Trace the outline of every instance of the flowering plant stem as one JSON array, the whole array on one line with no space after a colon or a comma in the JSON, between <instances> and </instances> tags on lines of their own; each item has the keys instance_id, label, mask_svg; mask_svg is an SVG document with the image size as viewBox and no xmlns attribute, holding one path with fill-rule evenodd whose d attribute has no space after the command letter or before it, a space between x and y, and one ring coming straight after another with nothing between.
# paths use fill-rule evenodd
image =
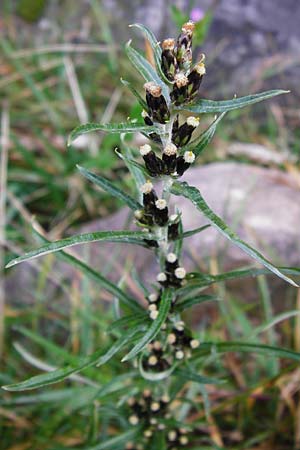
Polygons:
<instances>
[{"instance_id":1,"label":"flowering plant stem","mask_svg":"<svg viewBox=\"0 0 300 450\"><path fill-rule=\"evenodd\" d=\"M194 64L192 58L192 41L194 24L190 21L183 25L178 39L166 39L159 45L151 31L139 24L134 25L144 33L152 46L156 64L156 71L145 58L128 44L126 51L133 64L145 79L145 100L128 82L122 81L137 98L143 109L141 123L128 122L121 124L86 124L74 129L69 138L69 144L81 134L97 130L118 133L141 132L148 140L139 148L144 165L134 160L129 148L125 156L120 154L135 177L142 201L138 201L115 186L110 181L83 168L78 168L85 177L124 202L134 210L136 224L143 231L110 231L83 234L44 245L10 262L8 266L56 251L71 264L78 268L118 299L124 312L110 327L119 337L105 353L97 351L76 365L56 370L4 388L13 391L32 389L60 381L87 367L106 363L118 352L126 348L131 349L122 359L136 376L134 380L124 382L125 391L117 404L121 415L119 436L112 436L106 443L93 446L94 450L108 448L175 450L187 445L191 448L207 441L208 432L203 431L204 420L189 421L189 410L202 408L198 393L203 395L207 415L209 409L205 384L222 384L223 380L203 374L206 357L217 358L219 353L228 351L255 352L300 360L299 354L281 348L242 342L199 342L182 319L182 313L185 309L209 300L217 300L214 296L202 294L203 290L216 281L262 274L261 270L237 271L215 277L202 273L188 273L180 263L182 241L186 237L203 231L207 226L183 233L180 211L172 211L171 194L184 196L228 239L276 275L296 286L290 275L299 275L297 269L277 268L262 255L243 241L209 208L198 189L179 181L213 137L219 122L227 112L286 92L278 90L225 101L200 100L200 87L206 72L204 55ZM134 243L155 251L160 267L156 287L142 285L148 305L147 311L125 290L115 285L77 259L61 252L65 248L85 242L103 241ZM196 134L200 123L199 113L216 112L221 113L206 130ZM153 182L158 179L162 181L162 195L158 197Z\"/></svg>"}]
</instances>

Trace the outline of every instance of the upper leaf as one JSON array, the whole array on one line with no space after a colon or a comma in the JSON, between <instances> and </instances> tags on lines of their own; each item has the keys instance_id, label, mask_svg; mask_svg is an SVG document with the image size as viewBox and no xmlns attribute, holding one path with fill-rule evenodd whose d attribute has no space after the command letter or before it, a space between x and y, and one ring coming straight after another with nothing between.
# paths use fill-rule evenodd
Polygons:
<instances>
[{"instance_id":1,"label":"upper leaf","mask_svg":"<svg viewBox=\"0 0 300 450\"><path fill-rule=\"evenodd\" d=\"M178 195L182 195L191 201L196 207L200 211L209 219L213 226L219 230L224 236L236 245L253 258L262 264L272 272L297 288L298 286L294 281L285 275L262 255L256 250L238 237L234 231L230 229L226 223L212 211L206 203L199 190L195 187L190 186L186 183L175 182L172 187L173 194Z\"/></svg>"},{"instance_id":2,"label":"upper leaf","mask_svg":"<svg viewBox=\"0 0 300 450\"><path fill-rule=\"evenodd\" d=\"M271 90L260 93L250 95L238 98L234 98L231 100L216 101L203 99L200 100L195 103L189 105L185 105L177 109L189 111L195 113L214 113L230 111L236 109L242 108L273 97L279 95L288 93L291 91L281 90Z\"/></svg>"},{"instance_id":3,"label":"upper leaf","mask_svg":"<svg viewBox=\"0 0 300 450\"><path fill-rule=\"evenodd\" d=\"M89 123L81 125L77 127L71 132L69 136L67 145L70 146L73 141L81 135L91 132L98 131L106 131L112 133L121 133L125 132L129 133L140 132L146 132L157 131L157 128L154 126L149 126L143 123L133 123L127 122L129 123L111 124Z\"/></svg>"},{"instance_id":4,"label":"upper leaf","mask_svg":"<svg viewBox=\"0 0 300 450\"><path fill-rule=\"evenodd\" d=\"M133 198L127 194L122 190L116 187L115 185L105 178L99 175L97 175L78 165L77 167L81 174L89 180L99 186L104 190L115 197L123 201L133 210L142 209L142 205Z\"/></svg>"},{"instance_id":5,"label":"upper leaf","mask_svg":"<svg viewBox=\"0 0 300 450\"><path fill-rule=\"evenodd\" d=\"M129 59L136 68L147 82L153 81L162 88L162 93L168 103L170 100L169 91L165 83L161 79L158 75L155 70L149 62L137 51L131 47L131 40L126 45L125 49Z\"/></svg>"},{"instance_id":6,"label":"upper leaf","mask_svg":"<svg viewBox=\"0 0 300 450\"><path fill-rule=\"evenodd\" d=\"M170 82L166 77L164 73L161 68L161 63L162 51L160 45L152 31L144 25L139 23L135 23L135 24L130 25L130 27L134 27L140 29L144 35L148 40L152 48L157 72L158 73L160 77L165 83L170 84Z\"/></svg>"}]
</instances>

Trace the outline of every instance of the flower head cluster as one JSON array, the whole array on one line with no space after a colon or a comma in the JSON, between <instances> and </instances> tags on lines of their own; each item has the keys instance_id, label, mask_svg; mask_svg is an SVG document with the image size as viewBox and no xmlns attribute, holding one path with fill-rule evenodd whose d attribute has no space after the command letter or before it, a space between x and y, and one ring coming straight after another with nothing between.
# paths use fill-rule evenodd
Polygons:
<instances>
[{"instance_id":1,"label":"flower head cluster","mask_svg":"<svg viewBox=\"0 0 300 450\"><path fill-rule=\"evenodd\" d=\"M187 435L189 431L185 428L177 426L172 417L172 410L174 406L168 395L155 396L150 389L145 389L141 394L135 397L130 397L127 402L127 406L129 415L129 423L134 426L138 425L142 427L143 437L141 441L137 445L132 442L128 442L125 449L132 450L143 450L155 433L166 430L167 434L167 449L175 449L180 446L184 446L188 444L189 440ZM172 423L173 426L167 427L168 423Z\"/></svg>"},{"instance_id":2,"label":"flower head cluster","mask_svg":"<svg viewBox=\"0 0 300 450\"><path fill-rule=\"evenodd\" d=\"M144 160L147 169L151 177L167 175L179 177L188 169L195 159L194 153L188 149L180 150L190 142L193 133L199 124L199 118L192 116L183 119L183 123L180 123L179 114L173 112L177 107L194 100L198 93L204 75L206 71L204 61L206 56L202 55L199 62L192 67L192 40L194 25L191 21L183 25L181 33L177 39L167 39L162 42L162 53L161 68L170 85L169 100L164 96L161 86L152 81L145 83L144 87L146 95L147 110L143 110L142 116L146 125L164 125L168 130L168 136L165 140L156 132L149 133L149 138L157 145L161 147L162 155L158 156L155 151L148 143L140 148L140 153Z\"/></svg>"}]
</instances>

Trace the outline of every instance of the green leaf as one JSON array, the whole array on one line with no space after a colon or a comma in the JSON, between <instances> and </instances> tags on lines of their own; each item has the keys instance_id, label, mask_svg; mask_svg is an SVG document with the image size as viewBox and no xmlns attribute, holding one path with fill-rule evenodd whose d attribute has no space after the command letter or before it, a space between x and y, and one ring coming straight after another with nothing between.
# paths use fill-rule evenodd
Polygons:
<instances>
[{"instance_id":1,"label":"green leaf","mask_svg":"<svg viewBox=\"0 0 300 450\"><path fill-rule=\"evenodd\" d=\"M203 231L211 226L212 225L208 224L203 226L202 226L198 228L184 232L182 235L178 236L178 238L176 239L180 239L182 237L184 239L199 233Z\"/></svg>"},{"instance_id":2,"label":"green leaf","mask_svg":"<svg viewBox=\"0 0 300 450\"><path fill-rule=\"evenodd\" d=\"M107 278L103 276L99 273L77 258L64 252L63 250L58 253L58 258L62 259L78 269L84 274L91 279L95 281L100 285L108 292L117 298L132 311L140 313L144 311L140 304L137 303L134 299L129 296L114 283L110 282ZM35 234L43 241L49 243L49 241L41 235L34 229Z\"/></svg>"},{"instance_id":3,"label":"green leaf","mask_svg":"<svg viewBox=\"0 0 300 450\"><path fill-rule=\"evenodd\" d=\"M135 357L150 341L154 339L159 332L168 315L171 305L171 301L173 293L170 288L164 290L161 298L158 316L152 323L147 331L142 338L133 348L122 360L123 362L131 359Z\"/></svg>"},{"instance_id":4,"label":"green leaf","mask_svg":"<svg viewBox=\"0 0 300 450\"><path fill-rule=\"evenodd\" d=\"M136 436L139 430L136 426L135 428L130 429L124 433L120 434L119 435L109 439L107 439L103 442L91 447L85 447L81 449L83 450L110 450L115 448L119 450L120 448L124 448L124 445L130 441L130 440Z\"/></svg>"},{"instance_id":5,"label":"green leaf","mask_svg":"<svg viewBox=\"0 0 300 450\"><path fill-rule=\"evenodd\" d=\"M216 296L212 295L200 295L198 296L194 296L181 301L176 302L174 307L175 311L180 312L184 311L184 310L196 305L209 301L217 301L219 300Z\"/></svg>"},{"instance_id":6,"label":"green leaf","mask_svg":"<svg viewBox=\"0 0 300 450\"><path fill-rule=\"evenodd\" d=\"M147 111L148 109L147 103L145 101L132 85L131 83L121 78L121 80L122 84L128 88L137 99L140 105L143 109Z\"/></svg>"},{"instance_id":7,"label":"green leaf","mask_svg":"<svg viewBox=\"0 0 300 450\"><path fill-rule=\"evenodd\" d=\"M127 204L132 210L143 209L142 205L133 198L127 194L122 190L118 188L111 182L105 178L99 175L97 175L78 165L76 165L81 174L85 177L90 181L100 187L107 192L113 196L121 200Z\"/></svg>"},{"instance_id":8,"label":"green leaf","mask_svg":"<svg viewBox=\"0 0 300 450\"><path fill-rule=\"evenodd\" d=\"M194 350L191 359L193 359L211 354L219 353L234 352L257 353L267 356L292 359L300 362L300 353L295 352L288 349L278 347L252 343L232 341L233 342L221 342L215 343L209 342L205 342L201 344L198 350Z\"/></svg>"},{"instance_id":9,"label":"green leaf","mask_svg":"<svg viewBox=\"0 0 300 450\"><path fill-rule=\"evenodd\" d=\"M226 113L224 112L218 116L204 132L187 146L183 147L181 151L183 152L186 150L192 150L196 157L198 157L201 153L211 141L215 133L217 126L222 119Z\"/></svg>"},{"instance_id":10,"label":"green leaf","mask_svg":"<svg viewBox=\"0 0 300 450\"><path fill-rule=\"evenodd\" d=\"M165 83L170 84L170 82L166 77L164 73L161 68L161 63L162 51L160 45L152 31L149 29L144 25L139 23L136 23L128 26L133 27L140 29L149 42L153 51L154 57L157 73L158 73L160 77Z\"/></svg>"},{"instance_id":11,"label":"green leaf","mask_svg":"<svg viewBox=\"0 0 300 450\"><path fill-rule=\"evenodd\" d=\"M198 210L202 212L205 216L212 224L216 228L228 239L257 261L262 264L272 272L279 277L296 287L299 287L294 281L285 275L262 255L256 250L242 240L227 226L225 222L212 211L206 203L200 192L197 188L188 185L186 182L182 183L177 182L172 185L172 193L176 195L182 195L191 201L195 205Z\"/></svg>"},{"instance_id":12,"label":"green leaf","mask_svg":"<svg viewBox=\"0 0 300 450\"><path fill-rule=\"evenodd\" d=\"M52 384L62 381L68 377L89 367L95 365L99 366L104 364L116 354L121 348L127 344L140 329L139 327L124 334L121 338L116 341L112 347L104 354L102 349L95 352L89 356L84 358L80 358L77 364L74 364L46 373L32 377L22 382L5 386L2 388L8 391L21 391L35 389Z\"/></svg>"},{"instance_id":13,"label":"green leaf","mask_svg":"<svg viewBox=\"0 0 300 450\"><path fill-rule=\"evenodd\" d=\"M141 323L145 324L149 320L149 316L145 313L141 314L135 314L137 313L130 315L128 315L124 316L119 319L115 321L107 328L107 332L111 332L118 329L128 326L133 326L137 324Z\"/></svg>"},{"instance_id":14,"label":"green leaf","mask_svg":"<svg viewBox=\"0 0 300 450\"><path fill-rule=\"evenodd\" d=\"M208 377L200 375L197 373L185 368L179 368L181 369L176 369L175 375L177 375L184 378L185 380L189 381L193 381L197 383L204 384L224 384L226 380L215 379L217 378Z\"/></svg>"},{"instance_id":15,"label":"green leaf","mask_svg":"<svg viewBox=\"0 0 300 450\"><path fill-rule=\"evenodd\" d=\"M141 202L143 201L143 195L140 189L140 188L146 181L146 179L143 171L139 168L128 162L133 160L133 153L132 149L128 146L125 140L126 133L125 135L125 133L121 135L122 150L123 150L125 154L126 160L124 158L124 161L133 178L135 182L137 193Z\"/></svg>"},{"instance_id":16,"label":"green leaf","mask_svg":"<svg viewBox=\"0 0 300 450\"><path fill-rule=\"evenodd\" d=\"M147 82L153 81L162 88L162 93L168 103L170 100L169 91L166 85L160 78L150 63L137 51L131 47L131 40L126 44L125 49L128 57L133 65L139 72L146 81Z\"/></svg>"},{"instance_id":17,"label":"green leaf","mask_svg":"<svg viewBox=\"0 0 300 450\"><path fill-rule=\"evenodd\" d=\"M125 243L141 245L147 247L144 243L144 239L154 239L148 232L132 231L100 231L98 232L84 233L50 243L26 253L25 254L14 259L7 264L6 268L12 267L22 262L31 260L35 258L59 251L63 249L81 244L101 241Z\"/></svg>"},{"instance_id":18,"label":"green leaf","mask_svg":"<svg viewBox=\"0 0 300 450\"><path fill-rule=\"evenodd\" d=\"M273 97L279 95L288 93L291 91L281 90L273 90L237 98L230 100L216 101L203 99L193 104L183 106L177 109L188 111L195 113L212 113L225 112L245 107L256 103Z\"/></svg>"},{"instance_id":19,"label":"green leaf","mask_svg":"<svg viewBox=\"0 0 300 450\"><path fill-rule=\"evenodd\" d=\"M118 149L115 149L116 154L129 166L135 167L135 168L139 169L139 171L143 173L143 175L147 177L148 180L151 177L149 173L145 167L133 159L129 158L128 157L123 155Z\"/></svg>"},{"instance_id":20,"label":"green leaf","mask_svg":"<svg viewBox=\"0 0 300 450\"><path fill-rule=\"evenodd\" d=\"M77 127L71 132L69 136L67 145L70 146L73 141L81 135L91 132L100 131L105 131L111 133L121 133L125 132L129 133L142 132L146 132L157 131L157 128L154 126L149 126L144 123L137 123L131 122L133 123L127 122L129 123L111 124L89 123L81 125Z\"/></svg>"}]
</instances>

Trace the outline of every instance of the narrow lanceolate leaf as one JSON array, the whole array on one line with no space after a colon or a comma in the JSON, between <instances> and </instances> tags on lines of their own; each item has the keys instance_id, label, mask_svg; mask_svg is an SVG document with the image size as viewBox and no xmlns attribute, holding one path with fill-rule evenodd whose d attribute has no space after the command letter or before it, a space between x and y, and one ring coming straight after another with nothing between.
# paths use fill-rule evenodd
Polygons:
<instances>
[{"instance_id":1,"label":"narrow lanceolate leaf","mask_svg":"<svg viewBox=\"0 0 300 450\"><path fill-rule=\"evenodd\" d=\"M199 296L194 296L178 302L177 301L174 308L176 312L181 312L195 305L198 305L205 302L210 301L217 301L219 300L216 296L212 295L197 295Z\"/></svg>"},{"instance_id":2,"label":"narrow lanceolate leaf","mask_svg":"<svg viewBox=\"0 0 300 450\"><path fill-rule=\"evenodd\" d=\"M62 381L72 375L94 365L100 366L106 363L110 359L124 346L129 342L130 342L134 335L140 330L137 328L126 333L118 340L115 343L108 351L103 354L103 349L99 350L87 357L80 359L78 363L74 364L39 375L30 378L22 382L5 386L2 388L8 391L21 391L35 389Z\"/></svg>"},{"instance_id":3,"label":"narrow lanceolate leaf","mask_svg":"<svg viewBox=\"0 0 300 450\"><path fill-rule=\"evenodd\" d=\"M146 38L149 42L153 51L154 58L157 72L158 73L160 77L165 83L170 84L170 82L166 77L161 68L161 61L162 51L160 45L152 31L149 29L144 25L139 23L135 23L135 24L130 25L130 27L134 27L140 29Z\"/></svg>"},{"instance_id":4,"label":"narrow lanceolate leaf","mask_svg":"<svg viewBox=\"0 0 300 450\"><path fill-rule=\"evenodd\" d=\"M123 305L128 307L132 311L140 313L144 311L140 304L137 303L136 300L131 297L114 283L111 282L105 277L90 267L85 263L79 259L62 251L58 252L58 258L68 263L79 270L85 275L100 285L101 287L114 296L118 298ZM41 235L34 229L35 234L39 237L39 239L46 243L51 243Z\"/></svg>"},{"instance_id":5,"label":"narrow lanceolate leaf","mask_svg":"<svg viewBox=\"0 0 300 450\"><path fill-rule=\"evenodd\" d=\"M180 109L188 111L195 113L220 113L229 111L245 107L279 95L289 93L289 91L281 90L271 90L260 93L246 96L238 98L234 98L231 100L216 101L203 99L195 103L188 105L182 106Z\"/></svg>"},{"instance_id":6,"label":"narrow lanceolate leaf","mask_svg":"<svg viewBox=\"0 0 300 450\"><path fill-rule=\"evenodd\" d=\"M206 225L205 225L195 229L186 231L187 232L182 233L182 235L179 235L177 239L182 238L184 239L199 233L203 231L211 226L212 225L208 224Z\"/></svg>"},{"instance_id":7,"label":"narrow lanceolate leaf","mask_svg":"<svg viewBox=\"0 0 300 450\"><path fill-rule=\"evenodd\" d=\"M238 237L234 231L229 228L225 222L212 211L206 203L200 192L197 188L188 185L186 182L182 183L177 182L173 184L172 191L175 195L182 195L191 201L199 211L201 211L210 222L216 228L229 240L240 248L251 257L263 265L272 272L292 285L298 288L298 286L293 280L288 277L270 262L260 253Z\"/></svg>"},{"instance_id":8,"label":"narrow lanceolate leaf","mask_svg":"<svg viewBox=\"0 0 300 450\"><path fill-rule=\"evenodd\" d=\"M121 78L121 80L122 84L128 88L137 99L140 105L144 110L148 110L148 107L146 102L145 101L132 85L131 83Z\"/></svg>"},{"instance_id":9,"label":"narrow lanceolate leaf","mask_svg":"<svg viewBox=\"0 0 300 450\"><path fill-rule=\"evenodd\" d=\"M133 65L139 72L145 80L147 82L153 81L162 88L162 93L168 103L170 99L169 95L169 91L166 85L160 78L150 63L137 51L131 47L131 40L126 45L125 50L129 59Z\"/></svg>"},{"instance_id":10,"label":"narrow lanceolate leaf","mask_svg":"<svg viewBox=\"0 0 300 450\"><path fill-rule=\"evenodd\" d=\"M147 331L142 338L126 356L121 361L126 361L133 358L152 340L153 340L160 330L167 317L171 305L171 301L173 293L171 289L165 289L163 293L161 298L158 317L154 320Z\"/></svg>"},{"instance_id":11,"label":"narrow lanceolate leaf","mask_svg":"<svg viewBox=\"0 0 300 450\"><path fill-rule=\"evenodd\" d=\"M281 358L286 358L295 360L300 362L300 353L295 352L287 349L278 347L252 343L231 341L233 342L223 342L213 343L209 342L201 344L198 350L194 350L192 355L192 359L195 359L199 357L208 355L209 354L213 354L229 352L238 352L253 353L264 354L265 356L269 356Z\"/></svg>"},{"instance_id":12,"label":"narrow lanceolate leaf","mask_svg":"<svg viewBox=\"0 0 300 450\"><path fill-rule=\"evenodd\" d=\"M106 131L110 133L121 133L125 132L129 133L142 132L146 132L157 131L157 128L155 126L151 127L143 123L133 123L127 122L129 123L111 124L89 123L81 125L75 128L70 134L68 140L68 146L77 138L81 135L91 132L100 131Z\"/></svg>"},{"instance_id":13,"label":"narrow lanceolate leaf","mask_svg":"<svg viewBox=\"0 0 300 450\"><path fill-rule=\"evenodd\" d=\"M110 181L103 177L99 175L97 175L78 165L77 167L81 174L85 177L90 181L100 187L108 193L124 202L133 210L141 209L142 205L133 198L117 187Z\"/></svg>"},{"instance_id":14,"label":"narrow lanceolate leaf","mask_svg":"<svg viewBox=\"0 0 300 450\"><path fill-rule=\"evenodd\" d=\"M34 259L35 258L62 250L69 247L75 246L80 244L100 241L126 243L140 245L148 247L144 243L144 239L153 239L153 236L146 232L134 231L100 231L98 232L84 233L50 243L26 253L23 255L9 262L6 267L11 267L22 262Z\"/></svg>"},{"instance_id":15,"label":"narrow lanceolate leaf","mask_svg":"<svg viewBox=\"0 0 300 450\"><path fill-rule=\"evenodd\" d=\"M72 374L74 374L82 370L95 364L103 352L102 350L98 350L98 351L87 357L81 360L81 362L76 366L67 366L63 368L55 370L51 372L45 374L34 376L29 379L19 383L13 384L7 386L3 386L3 389L10 391L20 391L34 389L59 382L70 376Z\"/></svg>"},{"instance_id":16,"label":"narrow lanceolate leaf","mask_svg":"<svg viewBox=\"0 0 300 450\"><path fill-rule=\"evenodd\" d=\"M182 377L188 381L193 381L202 384L222 384L226 381L210 377L200 375L197 373L185 368L180 368L176 370L175 375Z\"/></svg>"},{"instance_id":17,"label":"narrow lanceolate leaf","mask_svg":"<svg viewBox=\"0 0 300 450\"><path fill-rule=\"evenodd\" d=\"M190 143L190 145L183 148L181 152L184 152L184 150L191 150L192 148L193 153L198 157L210 142L212 139L215 133L217 126L222 119L226 113L225 112L221 114L211 123L211 124L200 136Z\"/></svg>"}]
</instances>

